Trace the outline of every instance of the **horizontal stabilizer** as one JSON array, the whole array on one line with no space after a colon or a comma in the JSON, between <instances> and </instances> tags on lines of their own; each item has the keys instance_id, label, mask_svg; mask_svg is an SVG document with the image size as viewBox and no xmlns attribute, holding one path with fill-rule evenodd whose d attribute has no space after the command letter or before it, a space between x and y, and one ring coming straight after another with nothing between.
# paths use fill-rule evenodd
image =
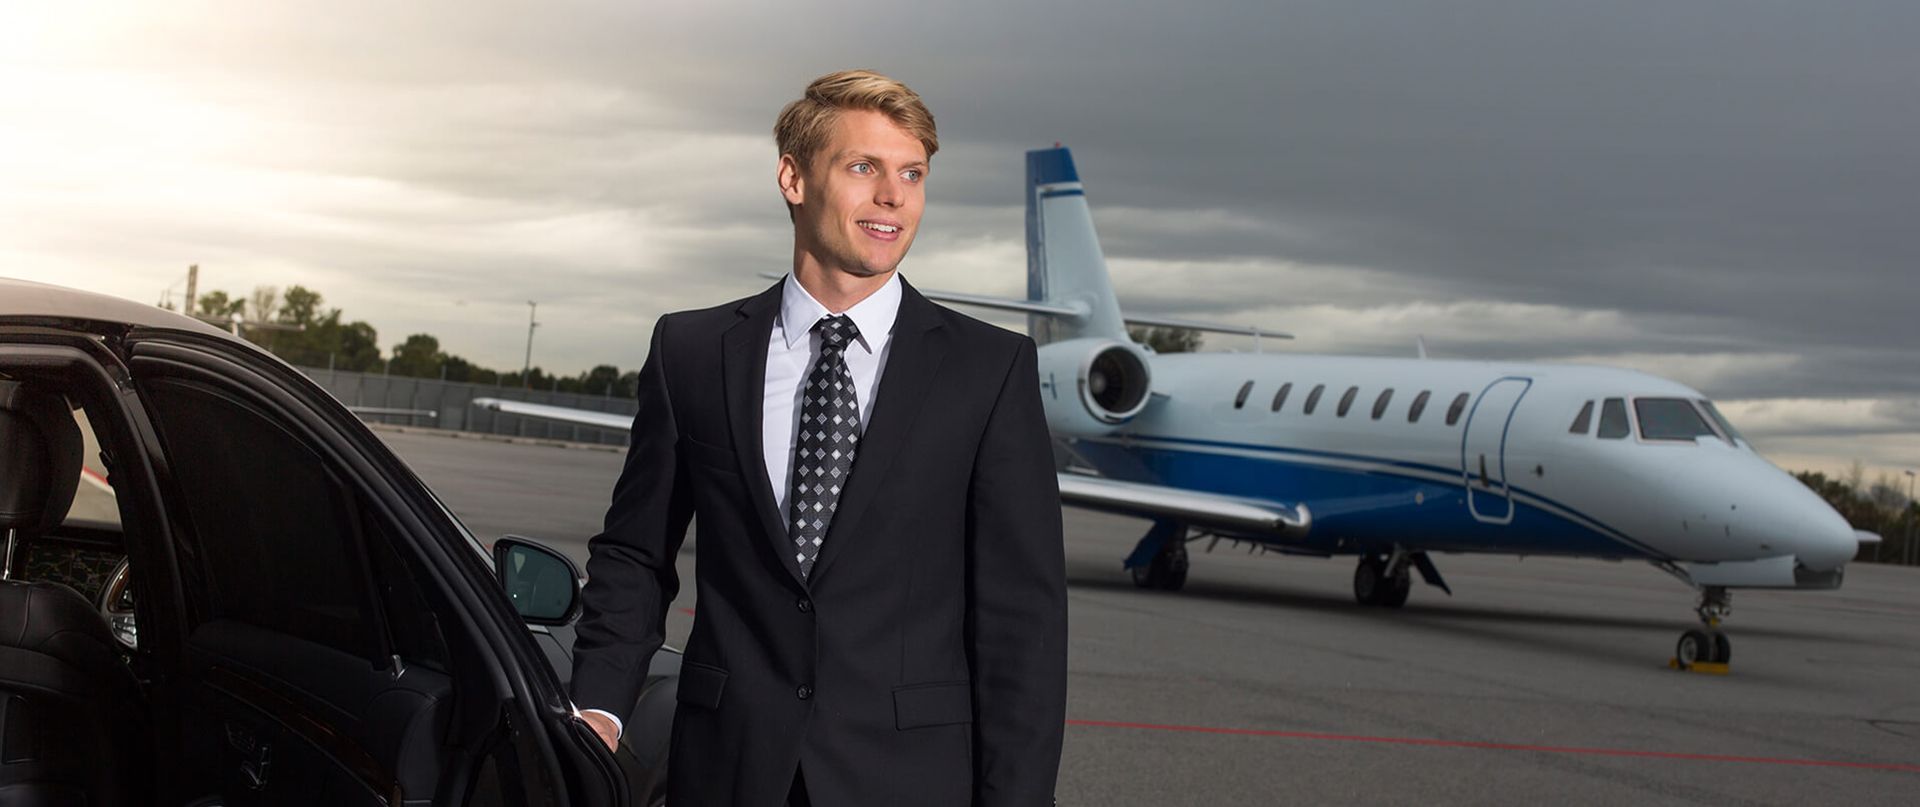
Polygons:
<instances>
[{"instance_id":1,"label":"horizontal stabilizer","mask_svg":"<svg viewBox=\"0 0 1920 807\"><path fill-rule=\"evenodd\" d=\"M1193 526L1247 532L1276 533L1305 531L1310 525L1311 517L1305 506L1291 507L1272 502L1141 483L1128 482L1074 473L1060 473L1058 479L1062 503L1082 508L1147 518L1179 520Z\"/></svg>"},{"instance_id":2,"label":"horizontal stabilizer","mask_svg":"<svg viewBox=\"0 0 1920 807\"><path fill-rule=\"evenodd\" d=\"M470 402L474 406L504 414L523 416L571 424L621 430L630 430L634 421L633 415L585 410L566 407L492 398L477 398Z\"/></svg>"},{"instance_id":3,"label":"horizontal stabilizer","mask_svg":"<svg viewBox=\"0 0 1920 807\"><path fill-rule=\"evenodd\" d=\"M1078 322L1086 319L1089 313L1085 308L1063 303L994 297L967 293L922 289L916 289L927 299L946 303L1060 318ZM1121 315L1125 324L1142 326L1176 328L1203 332L1251 336L1258 338L1295 339L1294 334L1256 327L1215 323L1193 320L1143 315ZM760 272L759 277L778 280L784 277L784 273Z\"/></svg>"},{"instance_id":4,"label":"horizontal stabilizer","mask_svg":"<svg viewBox=\"0 0 1920 807\"><path fill-rule=\"evenodd\" d=\"M1243 335L1266 338L1291 339L1295 338L1292 334L1255 327L1211 323L1202 321L1137 315L1123 315L1124 322L1133 325L1176 328L1215 333Z\"/></svg>"},{"instance_id":5,"label":"horizontal stabilizer","mask_svg":"<svg viewBox=\"0 0 1920 807\"><path fill-rule=\"evenodd\" d=\"M963 293L921 290L922 295L931 300L987 308L1078 319L1084 317L1085 311L1070 306L1045 302L988 297Z\"/></svg>"},{"instance_id":6,"label":"horizontal stabilizer","mask_svg":"<svg viewBox=\"0 0 1920 807\"><path fill-rule=\"evenodd\" d=\"M1861 545L1872 544L1877 544L1881 543L1883 539L1880 534L1864 530L1855 530L1855 534L1858 541Z\"/></svg>"}]
</instances>

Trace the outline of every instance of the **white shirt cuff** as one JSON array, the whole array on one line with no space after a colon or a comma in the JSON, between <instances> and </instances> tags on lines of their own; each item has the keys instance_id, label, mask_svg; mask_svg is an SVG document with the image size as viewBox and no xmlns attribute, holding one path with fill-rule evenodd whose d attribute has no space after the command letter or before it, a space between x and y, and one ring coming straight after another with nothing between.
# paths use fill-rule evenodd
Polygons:
<instances>
[{"instance_id":1,"label":"white shirt cuff","mask_svg":"<svg viewBox=\"0 0 1920 807\"><path fill-rule=\"evenodd\" d=\"M616 741L624 735L623 723L619 717L607 711L596 709L582 709L582 713L594 713L605 717L612 721L616 728Z\"/></svg>"}]
</instances>

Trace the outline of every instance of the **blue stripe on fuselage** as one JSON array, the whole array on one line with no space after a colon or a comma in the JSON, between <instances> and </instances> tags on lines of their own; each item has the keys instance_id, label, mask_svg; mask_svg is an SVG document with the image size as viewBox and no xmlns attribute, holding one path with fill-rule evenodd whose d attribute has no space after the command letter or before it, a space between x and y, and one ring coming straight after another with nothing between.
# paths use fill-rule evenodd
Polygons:
<instances>
[{"instance_id":1,"label":"blue stripe on fuselage","mask_svg":"<svg viewBox=\"0 0 1920 807\"><path fill-rule=\"evenodd\" d=\"M1426 550L1639 558L1664 556L1593 518L1543 496L1514 487L1515 517L1505 525L1482 523L1469 512L1459 469L1335 452L1191 439L1136 435L1127 447L1105 440L1081 440L1075 449L1101 472L1117 478L1232 495L1274 499L1308 505L1314 522L1304 540L1287 540L1288 544L1325 552L1343 553L1386 548L1394 544ZM1251 457L1207 451L1205 446L1258 452L1266 456ZM1368 464L1367 470L1333 467L1315 459ZM1202 450L1141 445L1141 440L1172 444L1191 444ZM1425 477L1437 474L1449 482Z\"/></svg>"}]
</instances>

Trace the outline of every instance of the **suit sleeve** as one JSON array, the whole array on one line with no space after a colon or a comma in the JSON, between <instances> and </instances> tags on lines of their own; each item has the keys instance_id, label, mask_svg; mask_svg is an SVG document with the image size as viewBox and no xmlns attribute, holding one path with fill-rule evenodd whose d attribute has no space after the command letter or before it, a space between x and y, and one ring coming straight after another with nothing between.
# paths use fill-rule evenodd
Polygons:
<instances>
[{"instance_id":1,"label":"suit sleeve","mask_svg":"<svg viewBox=\"0 0 1920 807\"><path fill-rule=\"evenodd\" d=\"M585 585L581 595L583 609L576 630L571 688L575 705L627 716L635 705L653 655L664 643L664 617L680 586L675 563L693 510L677 451L678 433L665 370L667 316L656 323L647 359L638 375L638 407L622 472L616 482L601 533L590 539Z\"/></svg>"},{"instance_id":2,"label":"suit sleeve","mask_svg":"<svg viewBox=\"0 0 1920 807\"><path fill-rule=\"evenodd\" d=\"M972 470L968 506L968 641L975 707L975 806L1050 805L1062 751L1066 700L1067 614L1061 510L1050 439L1039 393L1036 350L1032 340L1023 336L990 416Z\"/></svg>"}]
</instances>

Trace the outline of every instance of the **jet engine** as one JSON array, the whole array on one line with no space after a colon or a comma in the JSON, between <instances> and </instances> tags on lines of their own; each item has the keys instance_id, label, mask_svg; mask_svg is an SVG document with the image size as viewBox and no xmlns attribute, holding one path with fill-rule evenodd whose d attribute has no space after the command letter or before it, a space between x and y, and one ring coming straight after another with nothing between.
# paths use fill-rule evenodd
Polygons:
<instances>
[{"instance_id":1,"label":"jet engine","mask_svg":"<svg viewBox=\"0 0 1920 807\"><path fill-rule=\"evenodd\" d=\"M1151 376L1145 352L1136 345L1100 338L1083 338L1049 344L1038 348L1038 361L1049 426L1057 437L1088 437L1108 434L1140 413L1150 401Z\"/></svg>"}]
</instances>

